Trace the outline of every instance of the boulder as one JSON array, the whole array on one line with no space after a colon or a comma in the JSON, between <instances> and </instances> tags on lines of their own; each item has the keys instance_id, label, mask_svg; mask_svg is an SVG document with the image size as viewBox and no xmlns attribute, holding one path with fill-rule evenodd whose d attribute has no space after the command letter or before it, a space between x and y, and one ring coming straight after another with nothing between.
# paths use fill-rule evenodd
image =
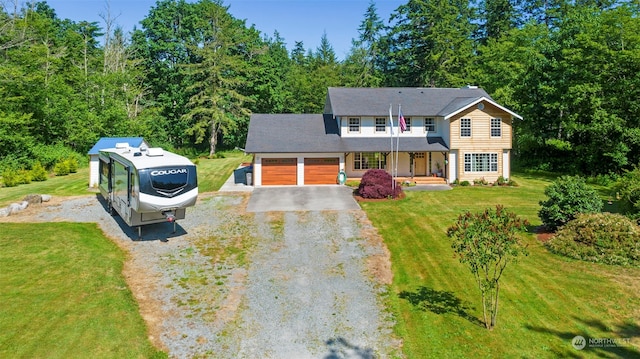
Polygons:
<instances>
[{"instance_id":1,"label":"boulder","mask_svg":"<svg viewBox=\"0 0 640 359\"><path fill-rule=\"evenodd\" d=\"M51 199L51 195L43 194L42 196L41 194L42 202L49 202Z\"/></svg>"},{"instance_id":2,"label":"boulder","mask_svg":"<svg viewBox=\"0 0 640 359\"><path fill-rule=\"evenodd\" d=\"M11 215L24 210L25 209L29 206L29 203L25 201L18 203L13 203L8 206L8 211L9 215Z\"/></svg>"},{"instance_id":3,"label":"boulder","mask_svg":"<svg viewBox=\"0 0 640 359\"><path fill-rule=\"evenodd\" d=\"M0 208L0 217L6 217L10 215L9 211L7 207L3 207L5 208Z\"/></svg>"},{"instance_id":4,"label":"boulder","mask_svg":"<svg viewBox=\"0 0 640 359\"><path fill-rule=\"evenodd\" d=\"M38 194L30 194L26 196L25 196L23 200L24 201L28 202L30 204L39 204L43 202L42 196Z\"/></svg>"}]
</instances>

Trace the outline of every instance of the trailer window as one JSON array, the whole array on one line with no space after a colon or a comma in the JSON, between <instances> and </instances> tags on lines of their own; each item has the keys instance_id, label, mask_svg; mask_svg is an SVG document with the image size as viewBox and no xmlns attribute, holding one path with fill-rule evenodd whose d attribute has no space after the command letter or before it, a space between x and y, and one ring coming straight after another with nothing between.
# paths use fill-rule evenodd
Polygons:
<instances>
[{"instance_id":1,"label":"trailer window","mask_svg":"<svg viewBox=\"0 0 640 359\"><path fill-rule=\"evenodd\" d=\"M182 167L165 167L139 170L139 184L140 192L154 195L159 194L163 196L171 197L179 193L183 193L197 187L197 179L195 166L186 166Z\"/></svg>"},{"instance_id":2,"label":"trailer window","mask_svg":"<svg viewBox=\"0 0 640 359\"><path fill-rule=\"evenodd\" d=\"M108 183L109 173L109 165L107 162L100 160L99 163L100 170L100 174L99 183Z\"/></svg>"},{"instance_id":3,"label":"trailer window","mask_svg":"<svg viewBox=\"0 0 640 359\"><path fill-rule=\"evenodd\" d=\"M188 176L188 172L184 169L169 169L165 170L155 170L150 172L152 185L155 189L159 190L172 191L182 187L187 184Z\"/></svg>"}]
</instances>

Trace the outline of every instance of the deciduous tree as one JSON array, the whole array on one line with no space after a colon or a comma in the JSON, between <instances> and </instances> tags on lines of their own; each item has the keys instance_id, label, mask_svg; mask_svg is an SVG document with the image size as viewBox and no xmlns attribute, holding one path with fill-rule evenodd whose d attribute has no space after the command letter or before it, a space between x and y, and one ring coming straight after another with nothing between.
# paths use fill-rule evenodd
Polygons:
<instances>
[{"instance_id":1,"label":"deciduous tree","mask_svg":"<svg viewBox=\"0 0 640 359\"><path fill-rule=\"evenodd\" d=\"M447 230L448 237L452 239L452 247L460 262L467 265L475 280L481 293L482 301L484 322L487 329L492 329L496 324L499 302L500 280L503 273L508 264L516 260L519 255L527 255L526 245L520 240L520 233L526 231L527 221L520 218L499 205L494 209L488 208L480 213L467 212L459 216L456 223Z\"/></svg>"}]
</instances>

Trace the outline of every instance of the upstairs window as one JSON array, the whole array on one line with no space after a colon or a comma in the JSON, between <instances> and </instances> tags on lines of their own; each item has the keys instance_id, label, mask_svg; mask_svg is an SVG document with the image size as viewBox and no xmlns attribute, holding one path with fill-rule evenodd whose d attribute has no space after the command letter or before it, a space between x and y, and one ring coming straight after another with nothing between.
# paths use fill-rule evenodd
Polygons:
<instances>
[{"instance_id":1,"label":"upstairs window","mask_svg":"<svg viewBox=\"0 0 640 359\"><path fill-rule=\"evenodd\" d=\"M404 132L411 132L411 125L412 123L411 118L405 118L405 120L406 128Z\"/></svg>"},{"instance_id":2,"label":"upstairs window","mask_svg":"<svg viewBox=\"0 0 640 359\"><path fill-rule=\"evenodd\" d=\"M464 118L460 120L460 137L471 137L472 133L471 126L471 119L467 118Z\"/></svg>"},{"instance_id":3,"label":"upstairs window","mask_svg":"<svg viewBox=\"0 0 640 359\"><path fill-rule=\"evenodd\" d=\"M349 128L349 132L352 133L359 133L360 131L360 119L358 118L349 118L348 120Z\"/></svg>"},{"instance_id":4,"label":"upstairs window","mask_svg":"<svg viewBox=\"0 0 640 359\"><path fill-rule=\"evenodd\" d=\"M375 121L375 131L378 132L386 132L386 119L384 118L376 118Z\"/></svg>"},{"instance_id":5,"label":"upstairs window","mask_svg":"<svg viewBox=\"0 0 640 359\"><path fill-rule=\"evenodd\" d=\"M434 132L436 131L435 120L432 118L426 118L424 123L425 125L425 132Z\"/></svg>"},{"instance_id":6,"label":"upstairs window","mask_svg":"<svg viewBox=\"0 0 640 359\"><path fill-rule=\"evenodd\" d=\"M497 118L492 118L491 121L491 130L490 128L491 133L491 137L501 137L501 126L502 122L501 119Z\"/></svg>"}]
</instances>

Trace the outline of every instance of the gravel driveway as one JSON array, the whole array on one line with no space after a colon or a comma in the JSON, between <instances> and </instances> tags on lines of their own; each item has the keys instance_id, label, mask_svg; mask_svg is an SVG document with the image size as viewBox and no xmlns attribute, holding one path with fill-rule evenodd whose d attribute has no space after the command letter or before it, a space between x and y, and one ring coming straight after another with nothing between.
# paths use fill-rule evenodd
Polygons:
<instances>
[{"instance_id":1,"label":"gravel driveway","mask_svg":"<svg viewBox=\"0 0 640 359\"><path fill-rule=\"evenodd\" d=\"M210 357L215 358L382 358L399 355L401 342L392 335L393 322L382 303L390 277L388 251L362 210L338 211L273 212L249 213L245 211L249 194L201 194L196 206L187 210L186 219L179 221L176 234L168 223L143 227L143 240L137 241L137 232L127 227L119 218L108 215L100 201L94 196L55 201L49 205L33 206L26 211L2 221L59 221L98 222L105 233L130 254L124 273L150 329L150 340L167 351L172 358Z\"/></svg>"}]
</instances>

